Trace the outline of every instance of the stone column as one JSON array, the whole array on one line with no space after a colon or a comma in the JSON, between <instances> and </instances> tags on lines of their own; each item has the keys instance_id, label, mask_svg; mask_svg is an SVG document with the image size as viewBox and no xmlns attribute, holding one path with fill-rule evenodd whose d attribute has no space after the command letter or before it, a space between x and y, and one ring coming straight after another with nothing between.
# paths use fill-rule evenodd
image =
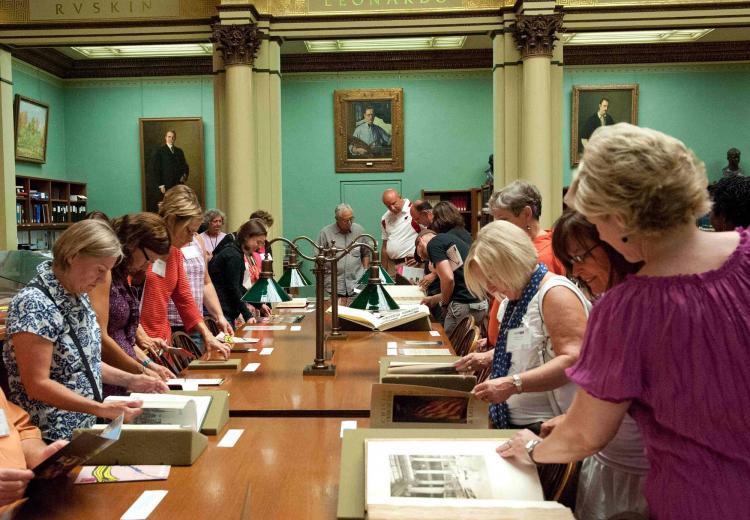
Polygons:
<instances>
[{"instance_id":1,"label":"stone column","mask_svg":"<svg viewBox=\"0 0 750 520\"><path fill-rule=\"evenodd\" d=\"M269 233L269 239L283 235L281 151L281 103L280 80L280 42L274 39L268 38L262 40L254 68L254 79L256 138L257 148L258 190L261 196L258 209L265 209L274 216L274 224Z\"/></svg>"},{"instance_id":2,"label":"stone column","mask_svg":"<svg viewBox=\"0 0 750 520\"><path fill-rule=\"evenodd\" d=\"M216 207L224 211L227 209L227 201L228 189L226 175L224 169L227 162L225 141L226 137L226 101L225 97L226 79L224 64L221 52L215 49L213 53L213 84L214 106L214 134L215 156Z\"/></svg>"},{"instance_id":3,"label":"stone column","mask_svg":"<svg viewBox=\"0 0 750 520\"><path fill-rule=\"evenodd\" d=\"M260 36L254 23L244 24L214 24L212 40L221 54L225 68L225 126L226 132L222 139L226 152L222 166L222 173L226 195L227 230L236 230L258 206L258 173L255 160L255 135L253 122L254 108L252 88L252 67L260 42Z\"/></svg>"},{"instance_id":4,"label":"stone column","mask_svg":"<svg viewBox=\"0 0 750 520\"><path fill-rule=\"evenodd\" d=\"M544 204L549 204L552 200L552 176L563 174L552 170L552 136L550 120L552 109L551 80L551 62L556 33L562 26L562 13L545 15L517 15L516 23L512 27L512 32L523 62L522 112L521 131L521 160L520 177L536 185L540 190ZM543 227L548 228L552 225L551 211L544 211L540 220Z\"/></svg>"},{"instance_id":5,"label":"stone column","mask_svg":"<svg viewBox=\"0 0 750 520\"><path fill-rule=\"evenodd\" d=\"M15 250L17 246L17 238L15 184L15 147L14 140L12 75L11 54L5 50L0 49L0 183L3 195L0 199L0 250Z\"/></svg>"}]
</instances>

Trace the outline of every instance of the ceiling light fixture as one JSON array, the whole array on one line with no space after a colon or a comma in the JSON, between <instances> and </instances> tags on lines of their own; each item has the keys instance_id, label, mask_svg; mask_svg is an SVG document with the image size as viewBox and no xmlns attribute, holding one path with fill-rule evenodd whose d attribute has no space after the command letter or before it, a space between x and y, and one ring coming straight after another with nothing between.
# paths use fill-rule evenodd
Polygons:
<instances>
[{"instance_id":1,"label":"ceiling light fixture","mask_svg":"<svg viewBox=\"0 0 750 520\"><path fill-rule=\"evenodd\" d=\"M462 48L466 40L466 36L443 36L439 37L418 37L340 40L312 40L304 42L309 53L330 52L352 52L375 51L419 50L440 49L457 49Z\"/></svg>"},{"instance_id":2,"label":"ceiling light fixture","mask_svg":"<svg viewBox=\"0 0 750 520\"><path fill-rule=\"evenodd\" d=\"M138 45L99 46L72 47L73 50L81 54L87 58L126 58L149 57L192 56L198 56L211 55L213 51L212 43L196 43L194 44L172 44Z\"/></svg>"},{"instance_id":3,"label":"ceiling light fixture","mask_svg":"<svg viewBox=\"0 0 750 520\"><path fill-rule=\"evenodd\" d=\"M601 45L667 43L674 43L695 41L710 33L714 29L676 29L672 30L651 30L573 33L562 33L561 38L564 45Z\"/></svg>"}]
</instances>

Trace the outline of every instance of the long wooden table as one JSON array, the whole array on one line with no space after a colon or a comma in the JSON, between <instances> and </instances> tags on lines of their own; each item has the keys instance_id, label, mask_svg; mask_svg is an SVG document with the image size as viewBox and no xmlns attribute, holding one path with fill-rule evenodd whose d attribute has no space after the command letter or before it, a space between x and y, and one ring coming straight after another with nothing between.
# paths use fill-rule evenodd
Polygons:
<instances>
[{"instance_id":1,"label":"long wooden table","mask_svg":"<svg viewBox=\"0 0 750 520\"><path fill-rule=\"evenodd\" d=\"M242 359L240 372L224 370L208 371L190 371L187 377L224 377L225 381L220 388L229 392L230 416L296 416L369 417L371 385L378 382L379 359L387 354L387 342L396 341L400 348L450 348L450 343L439 324L433 327L441 333L439 338L427 332L346 332L347 339L326 341L327 349L333 352L332 362L336 367L336 374L332 376L303 376L304 367L312 363L315 356L314 314L306 314L300 331L261 331L246 328L237 335L262 338L260 342L250 345L258 351L230 355ZM443 341L442 345L409 346L402 343L409 340L418 341ZM256 372L241 372L242 368L253 362L261 363ZM271 355L261 356L259 351L267 346L274 349Z\"/></svg>"},{"instance_id":2,"label":"long wooden table","mask_svg":"<svg viewBox=\"0 0 750 520\"><path fill-rule=\"evenodd\" d=\"M341 440L340 435L341 419L301 417L253 418L231 418L227 427L244 429L244 433L233 448L220 448L216 445L222 436L212 436L205 451L191 467L172 467L168 479L163 481L67 485L54 484L52 489L41 490L38 497L24 505L19 518L30 519L68 519L72 520L120 518L140 495L145 490L168 490L167 495L148 519L230 520L244 518L273 520L334 519L336 515ZM368 427L368 419L358 419L358 427Z\"/></svg>"}]
</instances>

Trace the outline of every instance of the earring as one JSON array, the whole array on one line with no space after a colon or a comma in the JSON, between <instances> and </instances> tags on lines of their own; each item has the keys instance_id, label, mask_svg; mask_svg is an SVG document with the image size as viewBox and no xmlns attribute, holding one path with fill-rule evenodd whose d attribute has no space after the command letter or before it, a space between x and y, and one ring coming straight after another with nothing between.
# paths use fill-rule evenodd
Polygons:
<instances>
[{"instance_id":1,"label":"earring","mask_svg":"<svg viewBox=\"0 0 750 520\"><path fill-rule=\"evenodd\" d=\"M628 242L628 238L627 236L623 236L622 238L621 236L621 240L623 243L627 243Z\"/></svg>"},{"instance_id":2,"label":"earring","mask_svg":"<svg viewBox=\"0 0 750 520\"><path fill-rule=\"evenodd\" d=\"M532 230L531 229L531 228L528 224L526 227L527 232L528 231Z\"/></svg>"}]
</instances>

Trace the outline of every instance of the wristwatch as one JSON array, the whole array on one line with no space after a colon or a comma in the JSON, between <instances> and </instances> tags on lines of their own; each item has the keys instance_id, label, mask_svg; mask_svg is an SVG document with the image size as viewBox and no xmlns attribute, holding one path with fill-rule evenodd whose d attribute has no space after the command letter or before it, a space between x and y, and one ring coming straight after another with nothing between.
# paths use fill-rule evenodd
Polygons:
<instances>
[{"instance_id":1,"label":"wristwatch","mask_svg":"<svg viewBox=\"0 0 750 520\"><path fill-rule=\"evenodd\" d=\"M522 382L520 376L516 374L512 374L512 379L513 383L517 390L517 393L520 394L522 393Z\"/></svg>"},{"instance_id":2,"label":"wristwatch","mask_svg":"<svg viewBox=\"0 0 750 520\"><path fill-rule=\"evenodd\" d=\"M540 464L534 459L533 454L534 450L537 445L541 443L541 440L535 439L531 439L533 440L529 440L525 445L525 448L532 462L533 462L538 465Z\"/></svg>"}]
</instances>

